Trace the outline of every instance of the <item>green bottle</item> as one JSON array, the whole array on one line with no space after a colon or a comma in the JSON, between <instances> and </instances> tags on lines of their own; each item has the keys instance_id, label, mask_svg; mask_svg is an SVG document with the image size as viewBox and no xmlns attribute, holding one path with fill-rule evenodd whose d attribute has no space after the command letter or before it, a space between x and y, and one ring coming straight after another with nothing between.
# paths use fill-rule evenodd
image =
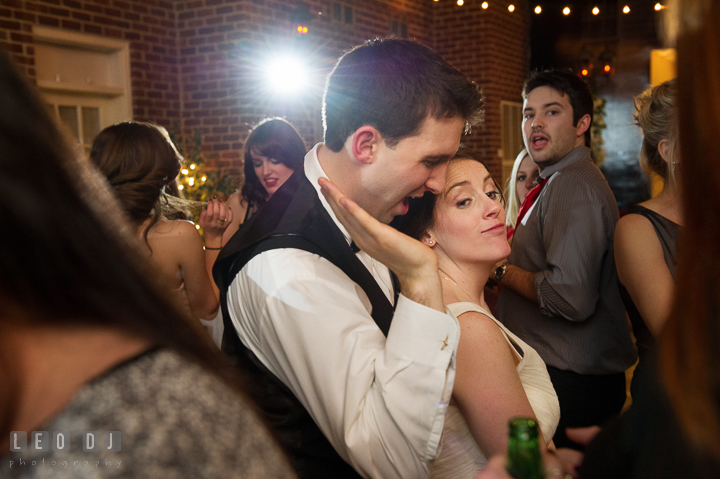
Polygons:
<instances>
[{"instance_id":1,"label":"green bottle","mask_svg":"<svg viewBox=\"0 0 720 479\"><path fill-rule=\"evenodd\" d=\"M508 456L506 467L509 474L516 479L543 479L545 475L538 436L538 429L537 422L531 418L518 417L510 420L509 425Z\"/></svg>"}]
</instances>

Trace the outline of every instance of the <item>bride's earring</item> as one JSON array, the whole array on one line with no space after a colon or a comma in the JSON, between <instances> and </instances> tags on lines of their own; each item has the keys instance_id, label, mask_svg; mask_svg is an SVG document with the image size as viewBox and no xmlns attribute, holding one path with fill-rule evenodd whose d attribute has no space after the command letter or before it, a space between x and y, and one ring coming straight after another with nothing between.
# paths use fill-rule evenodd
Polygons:
<instances>
[{"instance_id":1,"label":"bride's earring","mask_svg":"<svg viewBox=\"0 0 720 479\"><path fill-rule=\"evenodd\" d=\"M672 163L672 171L674 172L676 169L677 164L674 160Z\"/></svg>"}]
</instances>

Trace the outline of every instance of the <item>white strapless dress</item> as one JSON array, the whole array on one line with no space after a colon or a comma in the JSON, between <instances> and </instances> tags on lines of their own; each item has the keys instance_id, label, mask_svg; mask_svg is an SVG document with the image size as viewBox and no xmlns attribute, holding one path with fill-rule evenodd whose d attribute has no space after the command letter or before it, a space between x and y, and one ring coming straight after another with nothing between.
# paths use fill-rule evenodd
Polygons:
<instances>
[{"instance_id":1,"label":"white strapless dress","mask_svg":"<svg viewBox=\"0 0 720 479\"><path fill-rule=\"evenodd\" d=\"M553 437L560 417L560 409L558 399L549 377L545 364L537 352L495 319L490 312L476 304L467 302L448 304L449 309L458 317L465 312L474 311L484 314L495 321L520 361L517 366L517 370L530 404L537 418L539 426L545 439L548 440ZM443 429L442 446L440 454L430 466L430 478L435 479L473 479L477 473L486 466L488 459L478 446L457 406L449 404ZM512 347L513 343L523 351L522 356Z\"/></svg>"}]
</instances>

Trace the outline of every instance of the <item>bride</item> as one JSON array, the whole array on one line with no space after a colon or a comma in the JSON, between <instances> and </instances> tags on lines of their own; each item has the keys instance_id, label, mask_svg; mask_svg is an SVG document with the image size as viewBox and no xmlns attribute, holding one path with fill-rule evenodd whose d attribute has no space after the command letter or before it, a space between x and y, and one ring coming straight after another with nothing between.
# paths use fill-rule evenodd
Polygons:
<instances>
[{"instance_id":1,"label":"bride","mask_svg":"<svg viewBox=\"0 0 720 479\"><path fill-rule=\"evenodd\" d=\"M433 251L437 258L445 305L460 320L461 332L456 361L456 373L451 403L448 407L443 433L442 450L430 468L430 478L471 478L486 465L489 456L506 452L508 420L516 415L537 418L542 438L552 438L559 419L559 403L543 362L537 352L509 331L491 315L484 299L483 290L495 264L511 252L506 238L505 215L500 192L484 165L466 152L460 152L448 165L445 187L438 196L425 195L418 208L405 222L404 231ZM420 245L414 240L375 220L328 182L326 198L359 247L394 270L416 264Z\"/></svg>"}]
</instances>

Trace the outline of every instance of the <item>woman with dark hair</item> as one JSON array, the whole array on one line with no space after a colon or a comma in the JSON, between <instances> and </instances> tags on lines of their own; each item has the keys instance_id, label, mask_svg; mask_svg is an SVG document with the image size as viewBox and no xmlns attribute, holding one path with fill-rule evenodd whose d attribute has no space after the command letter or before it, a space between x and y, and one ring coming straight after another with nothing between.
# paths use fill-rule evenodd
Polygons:
<instances>
[{"instance_id":1,"label":"woman with dark hair","mask_svg":"<svg viewBox=\"0 0 720 479\"><path fill-rule=\"evenodd\" d=\"M124 122L105 128L94 141L90 153L90 159L107 178L142 241L138 246L142 255L148 257L157 267L169 291L173 292L179 305L189 314L208 321L216 315L219 303L219 292L212 278L212 266L220 250L223 233L234 216L219 200L212 200L199 217L205 236L205 253L200 235L192 222L181 220L167 220L176 212L196 205L167 193L181 169L182 159L163 127L143 122Z\"/></svg>"},{"instance_id":2,"label":"woman with dark hair","mask_svg":"<svg viewBox=\"0 0 720 479\"><path fill-rule=\"evenodd\" d=\"M199 477L293 477L287 463L230 374L233 370L203 333L199 323L188 319L168 301L169 297L154 271L138 253L136 228L126 222L116 199L98 172L68 146L43 105L14 69L6 55L0 53L0 222L7 233L0 235L0 451L1 477L51 477L55 478L108 477L194 478ZM83 446L90 446L89 430L94 432L94 452L83 452Z\"/></svg>"},{"instance_id":3,"label":"woman with dark hair","mask_svg":"<svg viewBox=\"0 0 720 479\"><path fill-rule=\"evenodd\" d=\"M639 355L639 363L634 372L632 383L632 395L636 396L647 370L647 359L655 344L655 337L659 335L670 312L675 284L675 275L677 260L677 243L681 232L682 216L678 183L681 171L677 140L676 99L675 81L671 80L649 89L636 97L635 102L636 112L634 117L643 134L640 164L646 172L658 175L665 184L659 195L647 201L631 207L628 214L619 220L615 228L614 254L619 280L620 293L632 324Z\"/></svg>"},{"instance_id":4,"label":"woman with dark hair","mask_svg":"<svg viewBox=\"0 0 720 479\"><path fill-rule=\"evenodd\" d=\"M507 421L514 416L537 417L542 438L552 438L559 420L559 404L544 363L536 351L508 330L492 316L484 299L484 286L490 276L496 262L508 255L510 248L506 238L505 215L500 190L483 164L468 152L461 151L448 163L444 190L437 196L426 194L409 215L401 229L436 253L445 306L459 319L461 332L457 354L456 376L443 430L443 448L430 469L430 478L471 478L484 467L489 457L507 449ZM361 249L382 261L378 254L401 259L410 246L397 243L404 236L368 217L369 226L364 226L361 232L343 219L347 214L363 217L367 214L349 201L344 203L330 193L326 197L341 220ZM387 232L388 238L374 237L371 245L362 239L369 233L375 237L374 229Z\"/></svg>"},{"instance_id":5,"label":"woman with dark hair","mask_svg":"<svg viewBox=\"0 0 720 479\"><path fill-rule=\"evenodd\" d=\"M240 192L233 193L227 200L227 205L234 211L235 215L223 237L223 245L237 231L238 227L263 206L294 172L302 169L306 150L305 144L296 129L287 121L281 118L267 118L258 123L249 134L244 147L244 169L245 183Z\"/></svg>"}]
</instances>

